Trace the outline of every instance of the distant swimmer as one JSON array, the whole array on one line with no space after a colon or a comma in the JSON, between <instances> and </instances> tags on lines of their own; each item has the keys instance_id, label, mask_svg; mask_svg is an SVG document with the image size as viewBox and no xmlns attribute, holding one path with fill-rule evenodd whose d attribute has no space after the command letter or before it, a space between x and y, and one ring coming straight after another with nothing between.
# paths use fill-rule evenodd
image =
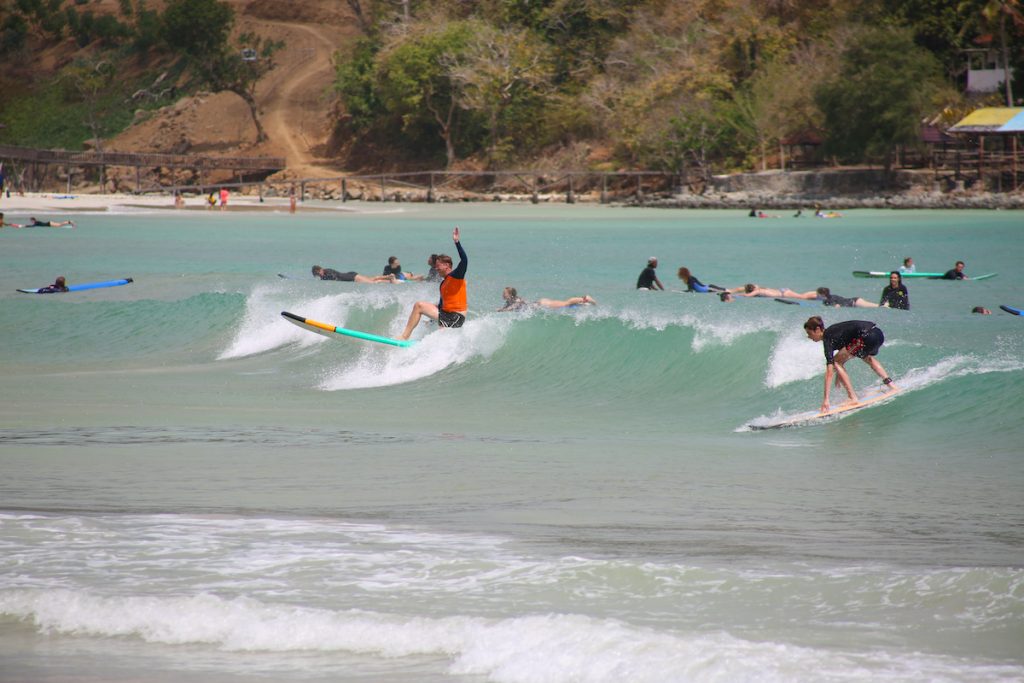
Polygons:
<instances>
[{"instance_id":1,"label":"distant swimmer","mask_svg":"<svg viewBox=\"0 0 1024 683\"><path fill-rule=\"evenodd\" d=\"M868 308L879 307L879 305L859 297L850 298L832 294L829 288L825 287L820 287L816 290L817 298L822 301L823 306L836 307L855 307Z\"/></svg>"},{"instance_id":2,"label":"distant swimmer","mask_svg":"<svg viewBox=\"0 0 1024 683\"><path fill-rule=\"evenodd\" d=\"M383 275L393 275L397 280L420 281L425 279L425 276L403 271L399 259L395 256L390 256L383 271Z\"/></svg>"},{"instance_id":3,"label":"distant swimmer","mask_svg":"<svg viewBox=\"0 0 1024 683\"><path fill-rule=\"evenodd\" d=\"M830 392L833 379L845 389L850 403L856 403L858 399L844 365L851 358L855 356L864 360L881 379L889 391L898 390L881 364L875 357L884 342L884 333L873 322L854 320L837 323L826 328L821 317L812 315L803 325L808 338L815 342L823 342L826 367L824 383L824 395L820 410L824 413L830 409Z\"/></svg>"},{"instance_id":4,"label":"distant swimmer","mask_svg":"<svg viewBox=\"0 0 1024 683\"><path fill-rule=\"evenodd\" d=\"M906 310L910 309L908 290L902 281L902 277L900 273L893 270L890 274L890 284L883 289L879 305L885 307Z\"/></svg>"},{"instance_id":5,"label":"distant swimmer","mask_svg":"<svg viewBox=\"0 0 1024 683\"><path fill-rule=\"evenodd\" d=\"M437 304L426 301L419 301L414 304L405 328L399 339L408 340L423 315L437 321L439 327L458 328L464 324L468 308L465 276L467 270L468 258L461 244L459 227L453 229L453 240L460 258L458 266L453 269L452 258L445 254L437 255L435 266L439 275L443 278L439 286L440 296Z\"/></svg>"},{"instance_id":6,"label":"distant swimmer","mask_svg":"<svg viewBox=\"0 0 1024 683\"><path fill-rule=\"evenodd\" d=\"M678 273L678 278L687 285L687 292L698 292L705 293L711 291L724 291L724 288L712 284L706 285L702 283L699 279L694 276L688 268L684 266L679 268Z\"/></svg>"},{"instance_id":7,"label":"distant swimmer","mask_svg":"<svg viewBox=\"0 0 1024 683\"><path fill-rule=\"evenodd\" d=\"M25 228L40 227L61 227L66 226L75 227L75 222L70 220L62 221L39 220L33 216L29 218L29 222L24 225Z\"/></svg>"},{"instance_id":8,"label":"distant swimmer","mask_svg":"<svg viewBox=\"0 0 1024 683\"><path fill-rule=\"evenodd\" d=\"M321 280L341 281L363 283L393 283L395 280L394 275L368 276L362 275L354 271L344 272L329 268L324 268L318 265L314 265L311 270L314 277Z\"/></svg>"},{"instance_id":9,"label":"distant swimmer","mask_svg":"<svg viewBox=\"0 0 1024 683\"><path fill-rule=\"evenodd\" d=\"M840 212L836 211L824 211L818 206L815 211L815 217L820 218L839 218L844 216Z\"/></svg>"},{"instance_id":10,"label":"distant swimmer","mask_svg":"<svg viewBox=\"0 0 1024 683\"><path fill-rule=\"evenodd\" d=\"M965 280L970 279L964 272L965 263L962 261L956 261L954 268L945 272L941 279L954 280Z\"/></svg>"},{"instance_id":11,"label":"distant swimmer","mask_svg":"<svg viewBox=\"0 0 1024 683\"><path fill-rule=\"evenodd\" d=\"M757 213L757 217L760 218L777 218L781 217L779 215L771 214L762 211L758 211Z\"/></svg>"},{"instance_id":12,"label":"distant swimmer","mask_svg":"<svg viewBox=\"0 0 1024 683\"><path fill-rule=\"evenodd\" d=\"M658 259L655 257L650 257L646 267L641 273L638 278L636 286L637 289L656 290L664 290L663 286L656 274L656 269L658 265Z\"/></svg>"},{"instance_id":13,"label":"distant swimmer","mask_svg":"<svg viewBox=\"0 0 1024 683\"><path fill-rule=\"evenodd\" d=\"M980 306L976 306L972 309L972 313L976 314L987 315L991 315L991 311L984 307Z\"/></svg>"},{"instance_id":14,"label":"distant swimmer","mask_svg":"<svg viewBox=\"0 0 1024 683\"><path fill-rule=\"evenodd\" d=\"M64 276L58 276L53 284L40 288L37 293L57 293L68 292L69 290L66 284L66 280Z\"/></svg>"},{"instance_id":15,"label":"distant swimmer","mask_svg":"<svg viewBox=\"0 0 1024 683\"><path fill-rule=\"evenodd\" d=\"M718 294L721 302L726 303L735 301L734 297L732 293L727 291L724 291Z\"/></svg>"},{"instance_id":16,"label":"distant swimmer","mask_svg":"<svg viewBox=\"0 0 1024 683\"><path fill-rule=\"evenodd\" d=\"M916 272L916 267L912 258L911 257L907 257L903 259L903 263L899 270L900 274L908 274Z\"/></svg>"}]
</instances>

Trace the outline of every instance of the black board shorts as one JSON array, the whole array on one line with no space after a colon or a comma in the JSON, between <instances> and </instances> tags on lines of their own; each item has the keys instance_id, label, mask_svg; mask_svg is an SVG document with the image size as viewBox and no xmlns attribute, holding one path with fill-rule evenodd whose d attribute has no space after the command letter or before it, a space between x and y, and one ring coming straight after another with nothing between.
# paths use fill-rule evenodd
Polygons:
<instances>
[{"instance_id":1,"label":"black board shorts","mask_svg":"<svg viewBox=\"0 0 1024 683\"><path fill-rule=\"evenodd\" d=\"M455 312L439 311L438 316L438 323L439 327L454 328L461 328L466 319L464 315Z\"/></svg>"},{"instance_id":2,"label":"black board shorts","mask_svg":"<svg viewBox=\"0 0 1024 683\"><path fill-rule=\"evenodd\" d=\"M852 355L862 359L871 356L876 356L884 342L884 336L882 331L879 327L874 327L861 338L856 339L845 348Z\"/></svg>"}]
</instances>

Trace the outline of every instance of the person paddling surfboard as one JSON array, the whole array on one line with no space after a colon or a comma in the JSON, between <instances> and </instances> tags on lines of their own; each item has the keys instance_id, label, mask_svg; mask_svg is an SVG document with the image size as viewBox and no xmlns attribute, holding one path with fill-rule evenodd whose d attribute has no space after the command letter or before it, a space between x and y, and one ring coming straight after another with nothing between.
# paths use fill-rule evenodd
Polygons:
<instances>
[{"instance_id":1,"label":"person paddling surfboard","mask_svg":"<svg viewBox=\"0 0 1024 683\"><path fill-rule=\"evenodd\" d=\"M823 414L830 409L830 392L834 377L837 384L841 384L848 394L849 404L860 402L844 366L849 359L855 356L861 358L881 379L889 392L898 390L882 365L875 357L884 342L884 333L873 322L854 320L837 323L826 328L821 316L812 316L803 325L808 338L815 342L823 342L826 366L823 401L820 410Z\"/></svg>"}]
</instances>

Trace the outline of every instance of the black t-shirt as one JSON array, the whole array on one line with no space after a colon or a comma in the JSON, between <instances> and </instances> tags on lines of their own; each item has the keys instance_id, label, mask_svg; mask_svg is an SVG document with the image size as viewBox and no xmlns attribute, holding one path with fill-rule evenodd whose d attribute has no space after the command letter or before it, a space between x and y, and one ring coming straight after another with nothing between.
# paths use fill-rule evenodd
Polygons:
<instances>
[{"instance_id":1,"label":"black t-shirt","mask_svg":"<svg viewBox=\"0 0 1024 683\"><path fill-rule=\"evenodd\" d=\"M656 280L656 275L655 268L648 266L641 273L637 281L636 288L641 288L654 289L654 284Z\"/></svg>"},{"instance_id":2,"label":"black t-shirt","mask_svg":"<svg viewBox=\"0 0 1024 683\"><path fill-rule=\"evenodd\" d=\"M884 288L881 296L880 305L887 303L890 308L906 310L909 310L909 294L906 286L901 284L894 288L890 284Z\"/></svg>"},{"instance_id":3,"label":"black t-shirt","mask_svg":"<svg viewBox=\"0 0 1024 683\"><path fill-rule=\"evenodd\" d=\"M393 275L397 278L402 279L403 277L403 272L400 266L391 267L386 265L382 274L385 275Z\"/></svg>"},{"instance_id":4,"label":"black t-shirt","mask_svg":"<svg viewBox=\"0 0 1024 683\"><path fill-rule=\"evenodd\" d=\"M856 339L862 338L869 332L876 327L875 323L868 321L851 320L834 324L824 329L823 344L826 364L834 364L834 353L845 348Z\"/></svg>"}]
</instances>

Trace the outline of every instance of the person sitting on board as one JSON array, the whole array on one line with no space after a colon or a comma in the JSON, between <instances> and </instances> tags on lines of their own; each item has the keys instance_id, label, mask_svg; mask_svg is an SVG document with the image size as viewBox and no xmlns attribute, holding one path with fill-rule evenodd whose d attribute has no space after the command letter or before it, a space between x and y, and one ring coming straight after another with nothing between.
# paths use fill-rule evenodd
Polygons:
<instances>
[{"instance_id":1,"label":"person sitting on board","mask_svg":"<svg viewBox=\"0 0 1024 683\"><path fill-rule=\"evenodd\" d=\"M712 284L706 285L704 284L690 272L690 270L684 266L679 268L678 273L678 278L687 284L687 292L697 292L704 293L712 291L724 291L724 288Z\"/></svg>"},{"instance_id":2,"label":"person sitting on board","mask_svg":"<svg viewBox=\"0 0 1024 683\"><path fill-rule=\"evenodd\" d=\"M883 289L879 305L883 307L905 310L910 310L908 290L902 281L902 277L900 273L896 271L892 271L889 277L890 281L888 286Z\"/></svg>"},{"instance_id":3,"label":"person sitting on board","mask_svg":"<svg viewBox=\"0 0 1024 683\"><path fill-rule=\"evenodd\" d=\"M324 268L318 265L313 265L312 270L313 276L321 280L343 281L361 283L393 283L395 279L394 275L368 276L362 275L354 271L342 272L329 268Z\"/></svg>"},{"instance_id":4,"label":"person sitting on board","mask_svg":"<svg viewBox=\"0 0 1024 683\"><path fill-rule=\"evenodd\" d=\"M646 268L642 271L637 280L636 289L652 290L664 290L664 287L656 275L656 270L659 260L655 257L650 257L647 264Z\"/></svg>"},{"instance_id":5,"label":"person sitting on board","mask_svg":"<svg viewBox=\"0 0 1024 683\"><path fill-rule=\"evenodd\" d=\"M39 289L37 293L57 293L68 292L69 290L66 284L66 280L64 276L58 276L54 283L45 287Z\"/></svg>"},{"instance_id":6,"label":"person sitting on board","mask_svg":"<svg viewBox=\"0 0 1024 683\"><path fill-rule=\"evenodd\" d=\"M832 294L828 287L820 287L816 290L817 298L821 300L824 306L833 307L859 307L866 308L879 307L879 305L859 297L850 298Z\"/></svg>"},{"instance_id":7,"label":"person sitting on board","mask_svg":"<svg viewBox=\"0 0 1024 683\"><path fill-rule=\"evenodd\" d=\"M881 378L888 391L896 391L896 387L881 364L875 357L884 342L884 333L873 322L854 320L837 323L826 328L822 318L818 316L812 316L803 325L808 338L815 342L824 342L824 351L826 366L824 385L824 395L820 410L823 414L830 409L830 392L833 379L847 391L849 403L857 403L858 399L844 365L851 358L855 356L861 358Z\"/></svg>"},{"instance_id":8,"label":"person sitting on board","mask_svg":"<svg viewBox=\"0 0 1024 683\"><path fill-rule=\"evenodd\" d=\"M414 304L406 326L398 339L408 340L423 315L437 321L439 327L458 328L464 324L468 309L465 278L468 262L468 258L460 242L460 229L456 226L453 231L453 240L460 258L458 266L453 269L452 258L445 254L438 254L435 264L438 272L443 278L439 286L440 296L437 304L426 301L419 301Z\"/></svg>"},{"instance_id":9,"label":"person sitting on board","mask_svg":"<svg viewBox=\"0 0 1024 683\"><path fill-rule=\"evenodd\" d=\"M420 281L425 279L424 276L415 275L411 272L404 272L401 267L398 257L392 256L388 258L388 262L383 271L383 275L393 275L396 280L411 281Z\"/></svg>"},{"instance_id":10,"label":"person sitting on board","mask_svg":"<svg viewBox=\"0 0 1024 683\"><path fill-rule=\"evenodd\" d=\"M902 274L916 273L916 267L914 264L912 257L907 257L903 259L903 265L899 268L899 272Z\"/></svg>"},{"instance_id":11,"label":"person sitting on board","mask_svg":"<svg viewBox=\"0 0 1024 683\"><path fill-rule=\"evenodd\" d=\"M964 280L971 279L963 272L965 265L964 261L956 261L954 268L945 272L941 279L954 280Z\"/></svg>"},{"instance_id":12,"label":"person sitting on board","mask_svg":"<svg viewBox=\"0 0 1024 683\"><path fill-rule=\"evenodd\" d=\"M976 306L972 309L972 313L976 314L987 315L991 315L991 311L988 309L981 306Z\"/></svg>"},{"instance_id":13,"label":"person sitting on board","mask_svg":"<svg viewBox=\"0 0 1024 683\"><path fill-rule=\"evenodd\" d=\"M0 228L6 227L19 228L25 227L21 224L6 222L4 218L4 214L0 211Z\"/></svg>"},{"instance_id":14,"label":"person sitting on board","mask_svg":"<svg viewBox=\"0 0 1024 683\"><path fill-rule=\"evenodd\" d=\"M39 220L34 217L30 217L29 222L23 226L27 228L36 227L59 227L68 226L75 227L75 223L71 220L61 221L57 221Z\"/></svg>"}]
</instances>

